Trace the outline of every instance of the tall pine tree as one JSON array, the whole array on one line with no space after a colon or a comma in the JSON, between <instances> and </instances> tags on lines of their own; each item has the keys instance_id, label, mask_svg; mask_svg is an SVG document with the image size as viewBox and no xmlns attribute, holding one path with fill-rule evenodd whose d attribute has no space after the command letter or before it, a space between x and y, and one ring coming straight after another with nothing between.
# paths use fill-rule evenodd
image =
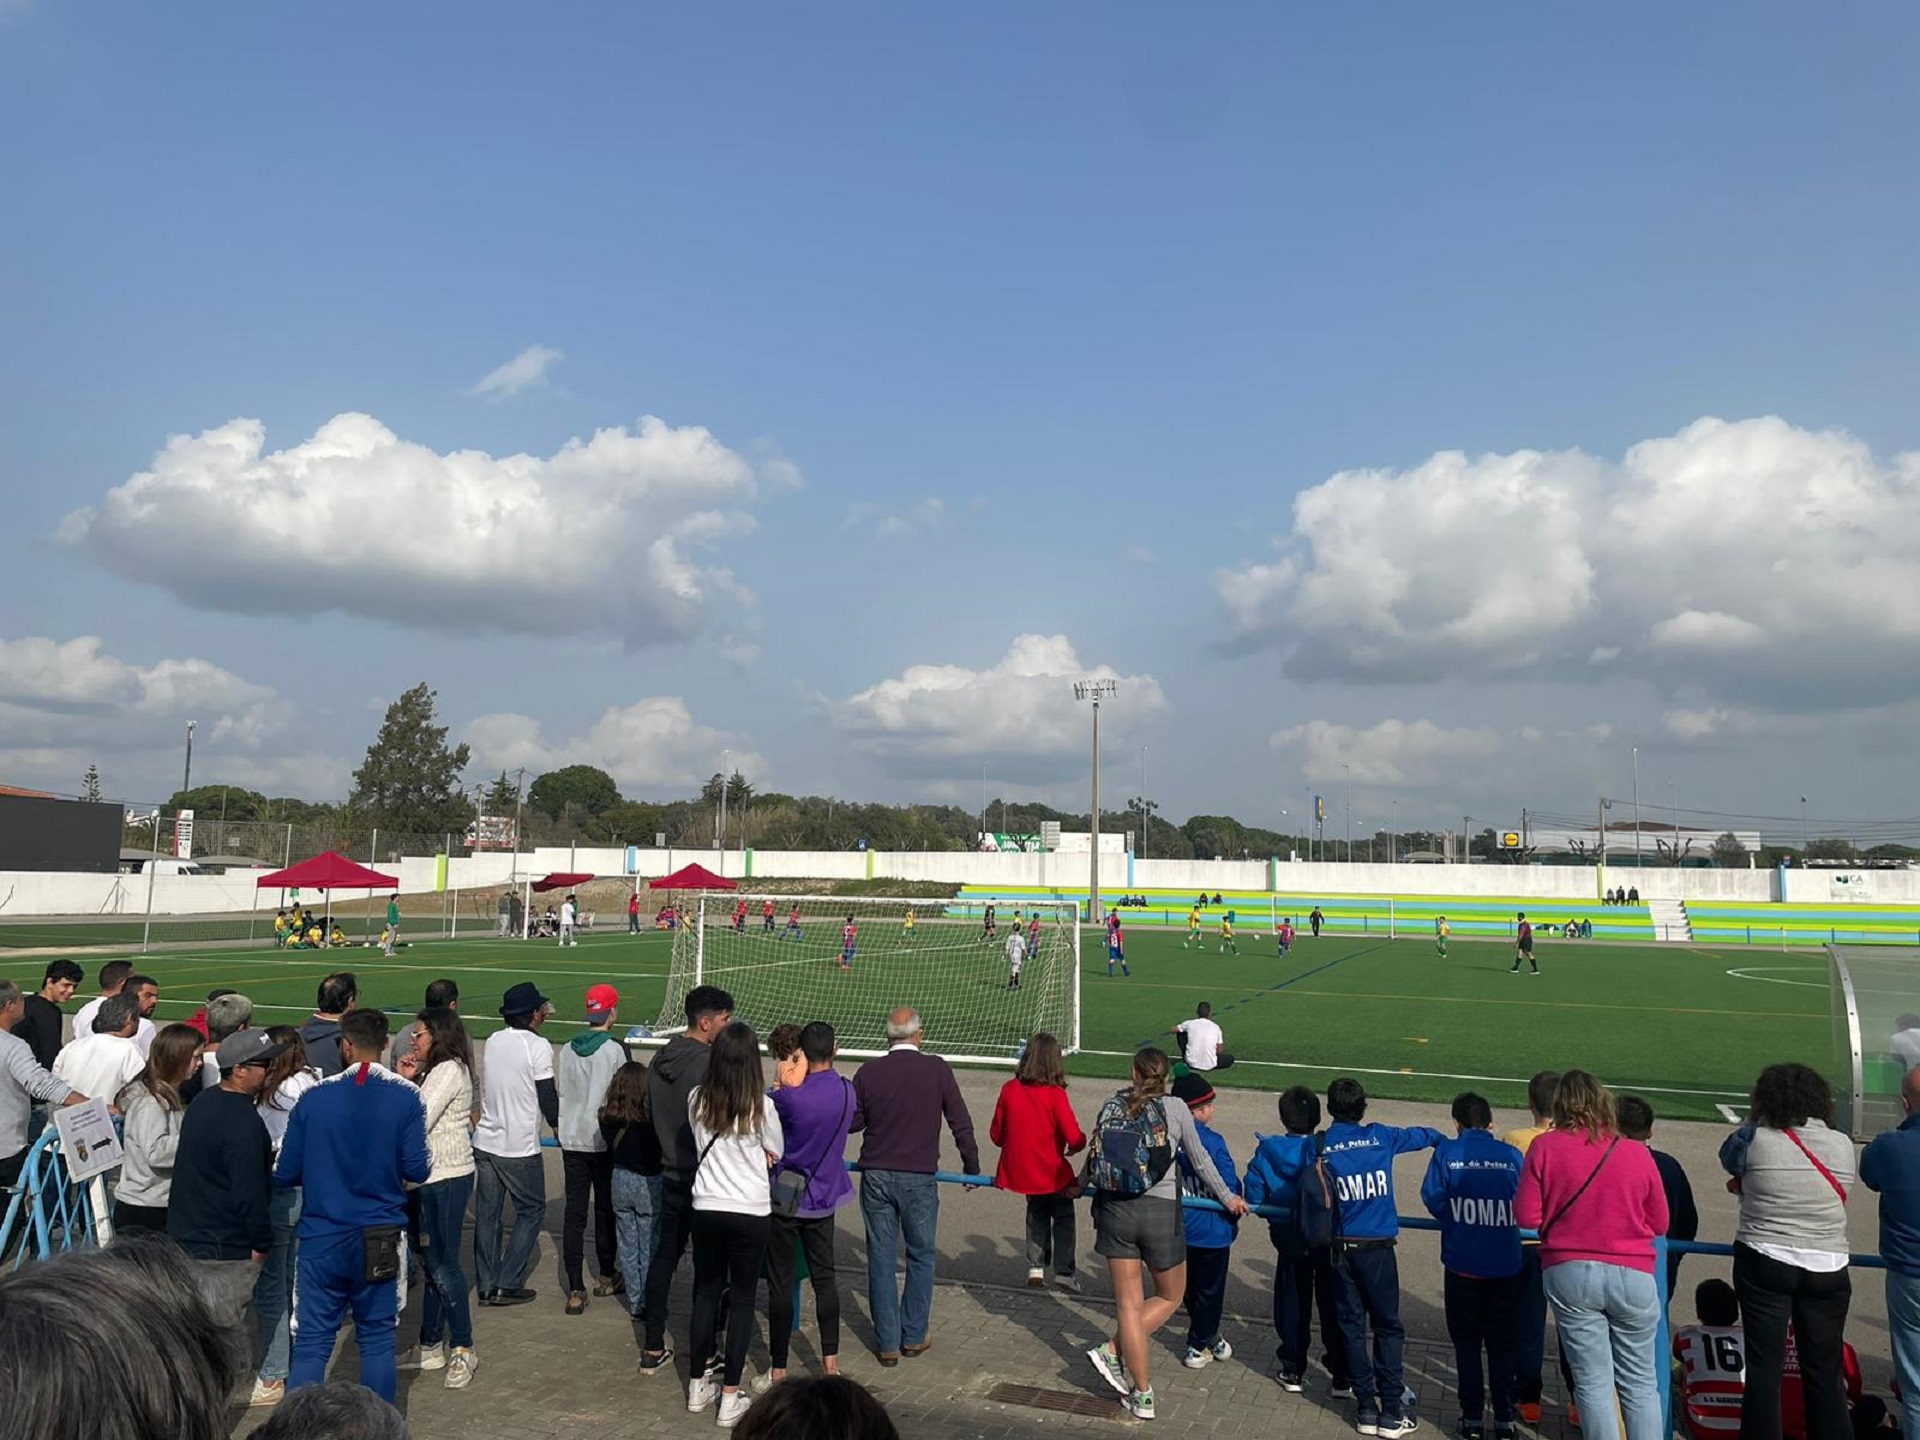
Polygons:
<instances>
[{"instance_id":1,"label":"tall pine tree","mask_svg":"<svg viewBox=\"0 0 1920 1440\"><path fill-rule=\"evenodd\" d=\"M464 743L450 749L446 743L447 727L434 724L435 693L424 682L407 691L389 707L376 740L368 747L364 763L356 772L347 807L358 828L377 828L388 832L430 835L463 831L473 816L472 804L460 789L460 776L470 760L470 748Z\"/></svg>"}]
</instances>

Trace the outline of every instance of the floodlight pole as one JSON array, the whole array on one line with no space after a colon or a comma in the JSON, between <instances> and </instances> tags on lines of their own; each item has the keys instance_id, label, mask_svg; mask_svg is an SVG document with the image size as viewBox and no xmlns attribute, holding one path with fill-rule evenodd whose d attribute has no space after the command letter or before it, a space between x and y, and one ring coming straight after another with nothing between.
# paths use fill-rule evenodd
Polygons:
<instances>
[{"instance_id":1,"label":"floodlight pole","mask_svg":"<svg viewBox=\"0 0 1920 1440\"><path fill-rule=\"evenodd\" d=\"M197 722L189 719L186 724L185 764L184 768L182 789L183 793L191 790L191 773L193 738Z\"/></svg>"},{"instance_id":2,"label":"floodlight pole","mask_svg":"<svg viewBox=\"0 0 1920 1440\"><path fill-rule=\"evenodd\" d=\"M1099 722L1101 699L1117 694L1117 681L1110 679L1075 682L1074 691L1076 699L1091 701L1093 715L1090 834L1089 923L1097 923L1100 917L1099 873L1100 869L1100 797L1099 792L1100 770Z\"/></svg>"},{"instance_id":3,"label":"floodlight pole","mask_svg":"<svg viewBox=\"0 0 1920 1440\"><path fill-rule=\"evenodd\" d=\"M1351 763L1343 763L1342 769L1345 774L1345 819L1347 862L1350 866L1353 862L1351 796Z\"/></svg>"},{"instance_id":4,"label":"floodlight pole","mask_svg":"<svg viewBox=\"0 0 1920 1440\"><path fill-rule=\"evenodd\" d=\"M1635 867L1637 871L1642 866L1641 844L1641 818L1639 794L1638 749L1634 747L1632 751L1633 769L1633 798L1635 829Z\"/></svg>"}]
</instances>

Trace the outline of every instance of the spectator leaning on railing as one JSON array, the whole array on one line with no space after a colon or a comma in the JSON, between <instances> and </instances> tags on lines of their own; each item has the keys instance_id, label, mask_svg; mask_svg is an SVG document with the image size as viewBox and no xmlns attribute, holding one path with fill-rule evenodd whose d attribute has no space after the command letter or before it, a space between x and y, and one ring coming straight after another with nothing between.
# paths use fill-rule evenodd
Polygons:
<instances>
[{"instance_id":1,"label":"spectator leaning on railing","mask_svg":"<svg viewBox=\"0 0 1920 1440\"><path fill-rule=\"evenodd\" d=\"M1752 1440L1781 1433L1781 1387L1790 1322L1804 1386L1808 1440L1842 1440L1851 1435L1843 1372L1843 1334L1851 1293L1846 1215L1847 1188L1855 1181L1854 1149L1849 1138L1827 1127L1833 1116L1832 1091L1823 1077L1803 1064L1767 1066L1753 1086L1750 1119L1726 1138L1719 1155L1741 1204L1732 1268L1746 1334L1746 1384L1742 1404L1742 1437Z\"/></svg>"},{"instance_id":2,"label":"spectator leaning on railing","mask_svg":"<svg viewBox=\"0 0 1920 1440\"><path fill-rule=\"evenodd\" d=\"M1920 1436L1920 1070L1908 1070L1900 1087L1906 1117L1897 1129L1878 1136L1864 1149L1859 1168L1861 1181L1879 1194L1880 1253L1886 1264L1886 1300L1889 1336L1900 1390L1906 1436Z\"/></svg>"}]
</instances>

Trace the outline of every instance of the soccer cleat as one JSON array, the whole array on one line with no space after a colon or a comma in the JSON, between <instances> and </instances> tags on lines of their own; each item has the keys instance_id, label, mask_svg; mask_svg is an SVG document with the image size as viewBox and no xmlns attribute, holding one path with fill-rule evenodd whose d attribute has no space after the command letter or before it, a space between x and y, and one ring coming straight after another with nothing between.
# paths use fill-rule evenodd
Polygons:
<instances>
[{"instance_id":1,"label":"soccer cleat","mask_svg":"<svg viewBox=\"0 0 1920 1440\"><path fill-rule=\"evenodd\" d=\"M1197 1349L1189 1345L1184 1352L1183 1363L1186 1368L1195 1369L1203 1368L1214 1361L1214 1357L1210 1349Z\"/></svg>"},{"instance_id":2,"label":"soccer cleat","mask_svg":"<svg viewBox=\"0 0 1920 1440\"><path fill-rule=\"evenodd\" d=\"M718 1428L733 1429L746 1414L752 1403L752 1397L742 1391L736 1390L721 1397L717 1417Z\"/></svg>"},{"instance_id":3,"label":"soccer cleat","mask_svg":"<svg viewBox=\"0 0 1920 1440\"><path fill-rule=\"evenodd\" d=\"M1123 1361L1110 1342L1105 1342L1086 1353L1105 1382L1124 1397L1132 1391L1131 1381Z\"/></svg>"},{"instance_id":4,"label":"soccer cleat","mask_svg":"<svg viewBox=\"0 0 1920 1440\"><path fill-rule=\"evenodd\" d=\"M1134 1418L1142 1420L1153 1420L1156 1415L1156 1403L1153 1390L1149 1387L1146 1391L1131 1390L1126 1399L1126 1408Z\"/></svg>"},{"instance_id":5,"label":"soccer cleat","mask_svg":"<svg viewBox=\"0 0 1920 1440\"><path fill-rule=\"evenodd\" d=\"M479 1362L475 1350L467 1347L455 1347L448 1365L444 1387L448 1389L463 1389L469 1385Z\"/></svg>"},{"instance_id":6,"label":"soccer cleat","mask_svg":"<svg viewBox=\"0 0 1920 1440\"><path fill-rule=\"evenodd\" d=\"M689 1382L687 1398L687 1409L689 1413L700 1413L714 1405L719 1396L720 1385L703 1374L694 1376Z\"/></svg>"},{"instance_id":7,"label":"soccer cleat","mask_svg":"<svg viewBox=\"0 0 1920 1440\"><path fill-rule=\"evenodd\" d=\"M1278 1382L1283 1391L1290 1394L1299 1394L1304 1392L1305 1388L1304 1376L1296 1372L1281 1371L1278 1376Z\"/></svg>"}]
</instances>

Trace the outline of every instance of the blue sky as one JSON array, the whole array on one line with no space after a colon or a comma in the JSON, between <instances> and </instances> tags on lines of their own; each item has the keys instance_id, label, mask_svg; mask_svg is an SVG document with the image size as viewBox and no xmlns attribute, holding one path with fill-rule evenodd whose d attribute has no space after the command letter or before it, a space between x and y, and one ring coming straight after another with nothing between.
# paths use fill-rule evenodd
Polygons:
<instances>
[{"instance_id":1,"label":"blue sky","mask_svg":"<svg viewBox=\"0 0 1920 1440\"><path fill-rule=\"evenodd\" d=\"M1075 5L940 12L893 7L182 7L0 3L0 180L14 204L0 247L0 297L14 360L1 395L0 779L71 791L91 759L117 794L165 795L185 717L201 720L199 776L338 795L388 698L424 678L484 764L601 763L639 795L681 794L731 748L769 788L973 802L980 777L1065 800L1083 789L1085 731L1066 678L1104 666L1125 679L1109 732L1122 794L1147 743L1153 791L1173 815L1224 808L1270 822L1355 773L1355 808L1422 818L1588 808L1641 770L1706 809L1838 817L1914 810L1885 777L1915 718L1917 488L1912 55L1920 20L1894 8L1815 16L1788 5L1462 10ZM478 382L536 345L556 355L487 392Z\"/></svg>"}]
</instances>

